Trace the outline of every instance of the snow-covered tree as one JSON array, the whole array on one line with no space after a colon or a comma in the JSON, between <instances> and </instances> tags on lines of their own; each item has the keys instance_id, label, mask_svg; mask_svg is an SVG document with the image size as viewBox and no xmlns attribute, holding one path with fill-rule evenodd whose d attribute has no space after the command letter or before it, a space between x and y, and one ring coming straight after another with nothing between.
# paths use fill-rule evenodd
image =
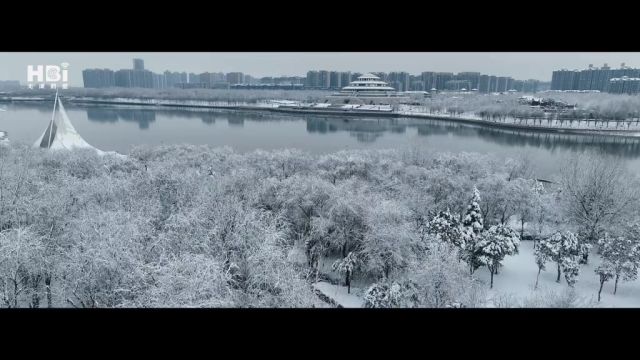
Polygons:
<instances>
[{"instance_id":1,"label":"snow-covered tree","mask_svg":"<svg viewBox=\"0 0 640 360\"><path fill-rule=\"evenodd\" d=\"M564 272L566 281L570 286L574 285L579 272L579 263L581 256L579 242L575 234L567 231L563 233L558 232L547 238L541 240L536 246L539 250L540 254L548 255L548 259L557 263L557 277L556 282L560 282L561 272ZM536 256L536 262L540 259ZM540 257L541 260L546 258Z\"/></svg>"},{"instance_id":2,"label":"snow-covered tree","mask_svg":"<svg viewBox=\"0 0 640 360\"><path fill-rule=\"evenodd\" d=\"M376 283L370 286L365 293L364 298L364 308L398 308L415 307L417 298L416 292L417 290L412 282L408 281L401 283L394 281L390 283L386 282Z\"/></svg>"},{"instance_id":3,"label":"snow-covered tree","mask_svg":"<svg viewBox=\"0 0 640 360\"><path fill-rule=\"evenodd\" d=\"M491 279L490 288L493 288L493 278L496 271L502 260L508 255L512 255L517 254L520 240L518 234L508 226L499 224L491 227L481 235L475 247L478 260L487 266L491 274Z\"/></svg>"},{"instance_id":4,"label":"snow-covered tree","mask_svg":"<svg viewBox=\"0 0 640 360\"><path fill-rule=\"evenodd\" d=\"M599 275L599 279L600 285L598 293L598 301L602 300L601 299L601 294L604 283L609 280L615 276L615 269L613 265L609 262L605 260L595 269L595 273Z\"/></svg>"},{"instance_id":5,"label":"snow-covered tree","mask_svg":"<svg viewBox=\"0 0 640 360\"><path fill-rule=\"evenodd\" d=\"M484 264L478 258L478 252L476 248L476 245L484 228L484 224L480 204L481 199L478 189L474 186L473 191L473 195L470 203L462 220L463 230L463 241L464 243L463 258L469 266L471 274L478 268Z\"/></svg>"},{"instance_id":6,"label":"snow-covered tree","mask_svg":"<svg viewBox=\"0 0 640 360\"><path fill-rule=\"evenodd\" d=\"M414 255L413 246L418 240L408 221L408 210L396 201L385 200L378 201L367 211L364 237L358 254L363 265L362 270L376 278L383 277L387 279L394 273L403 270Z\"/></svg>"},{"instance_id":7,"label":"snow-covered tree","mask_svg":"<svg viewBox=\"0 0 640 360\"><path fill-rule=\"evenodd\" d=\"M326 243L326 248L332 252L339 252L342 257L346 257L349 252L357 250L362 243L365 231L366 223L364 205L361 199L349 194L345 194L340 198L334 198L331 204L325 212L318 217L312 218L311 231L316 234L316 238L323 239Z\"/></svg>"},{"instance_id":8,"label":"snow-covered tree","mask_svg":"<svg viewBox=\"0 0 640 360\"><path fill-rule=\"evenodd\" d=\"M479 190L482 191L482 202L479 203L483 220L483 226L487 227L498 223L503 224L514 214L515 208L515 191L513 182L506 179L504 174L498 173L493 173L481 179L478 183Z\"/></svg>"},{"instance_id":9,"label":"snow-covered tree","mask_svg":"<svg viewBox=\"0 0 640 360\"><path fill-rule=\"evenodd\" d=\"M483 306L486 300L485 292L486 288L476 279L470 275L467 267L456 259L457 249L447 242L434 242L422 259L417 260L407 271L407 277L415 286L417 290L417 307L440 308L456 306L469 307Z\"/></svg>"},{"instance_id":10,"label":"snow-covered tree","mask_svg":"<svg viewBox=\"0 0 640 360\"><path fill-rule=\"evenodd\" d=\"M579 274L580 264L579 258L576 260L575 256L574 258L565 258L561 264L563 274L564 272L565 279L567 283L570 287L574 286L577 280Z\"/></svg>"},{"instance_id":11,"label":"snow-covered tree","mask_svg":"<svg viewBox=\"0 0 640 360\"><path fill-rule=\"evenodd\" d=\"M605 230L613 228L617 225L624 224L626 218L639 197L638 186L630 183L633 179L619 159L586 154L571 158L562 166L560 180L565 208L568 218L581 228L582 236L591 244L595 243L602 235Z\"/></svg>"},{"instance_id":12,"label":"snow-covered tree","mask_svg":"<svg viewBox=\"0 0 640 360\"><path fill-rule=\"evenodd\" d=\"M345 258L335 261L332 266L333 270L345 275L345 284L348 288L348 293L350 293L351 279L353 272L357 269L360 264L360 261L357 254L353 252L349 252L349 254Z\"/></svg>"},{"instance_id":13,"label":"snow-covered tree","mask_svg":"<svg viewBox=\"0 0 640 360\"><path fill-rule=\"evenodd\" d=\"M617 291L618 282L621 277L625 280L629 281L637 279L638 273L638 269L640 266L640 239L632 237L634 233L640 233L640 224L635 224L622 236L611 236L607 233L598 243L603 263L606 262L612 270L615 277L614 296Z\"/></svg>"},{"instance_id":14,"label":"snow-covered tree","mask_svg":"<svg viewBox=\"0 0 640 360\"><path fill-rule=\"evenodd\" d=\"M535 217L535 209L538 199L538 191L542 191L538 186L539 182L534 180L519 179L512 180L512 189L511 193L512 197L511 201L513 204L514 210L518 215L520 222L520 237L524 237L524 231L525 223L531 222Z\"/></svg>"},{"instance_id":15,"label":"snow-covered tree","mask_svg":"<svg viewBox=\"0 0 640 360\"><path fill-rule=\"evenodd\" d=\"M594 246L589 243L589 236L583 231L577 234L578 242L579 264L587 264L589 255L590 253L590 249Z\"/></svg>"},{"instance_id":16,"label":"snow-covered tree","mask_svg":"<svg viewBox=\"0 0 640 360\"><path fill-rule=\"evenodd\" d=\"M462 222L463 226L471 229L475 235L480 234L483 230L484 224L482 214L480 207L481 197L478 189L474 185L473 191L473 195L470 203L468 206Z\"/></svg>"},{"instance_id":17,"label":"snow-covered tree","mask_svg":"<svg viewBox=\"0 0 640 360\"><path fill-rule=\"evenodd\" d=\"M28 228L20 228L0 232L0 305L11 308L22 307L39 307L41 290L43 286L43 280L45 260L45 245L42 238Z\"/></svg>"},{"instance_id":18,"label":"snow-covered tree","mask_svg":"<svg viewBox=\"0 0 640 360\"><path fill-rule=\"evenodd\" d=\"M459 219L459 215L453 214L447 209L446 211L441 211L432 218L428 223L427 228L427 232L438 239L451 244L460 249L464 249L464 242L461 225Z\"/></svg>"},{"instance_id":19,"label":"snow-covered tree","mask_svg":"<svg viewBox=\"0 0 640 360\"><path fill-rule=\"evenodd\" d=\"M538 285L539 277L541 271L546 269L546 263L552 260L553 254L553 248L549 242L545 241L542 241L534 246L534 254L535 260L538 270L535 284L534 289L537 289Z\"/></svg>"}]
</instances>

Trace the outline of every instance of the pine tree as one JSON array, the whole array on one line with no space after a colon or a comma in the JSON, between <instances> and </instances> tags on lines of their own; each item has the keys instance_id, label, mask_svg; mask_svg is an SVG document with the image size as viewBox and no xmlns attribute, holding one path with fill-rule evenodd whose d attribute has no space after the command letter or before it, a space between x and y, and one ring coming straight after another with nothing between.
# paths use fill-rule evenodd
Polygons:
<instances>
[{"instance_id":1,"label":"pine tree","mask_svg":"<svg viewBox=\"0 0 640 360\"><path fill-rule=\"evenodd\" d=\"M480 207L481 197L478 189L474 185L473 192L473 196L471 202L468 206L462 223L464 227L470 228L476 234L480 234L483 230L484 224Z\"/></svg>"},{"instance_id":2,"label":"pine tree","mask_svg":"<svg viewBox=\"0 0 640 360\"><path fill-rule=\"evenodd\" d=\"M430 220L427 226L427 233L434 236L438 239L444 241L453 245L457 248L462 249L464 248L464 242L461 225L457 215L451 213L448 208L446 211L441 211Z\"/></svg>"},{"instance_id":3,"label":"pine tree","mask_svg":"<svg viewBox=\"0 0 640 360\"><path fill-rule=\"evenodd\" d=\"M474 185L473 192L473 196L471 202L468 206L462 222L463 227L462 234L464 244L463 255L463 259L468 263L471 274L483 264L478 258L476 246L484 227L484 224L480 207L481 198L478 189Z\"/></svg>"}]
</instances>

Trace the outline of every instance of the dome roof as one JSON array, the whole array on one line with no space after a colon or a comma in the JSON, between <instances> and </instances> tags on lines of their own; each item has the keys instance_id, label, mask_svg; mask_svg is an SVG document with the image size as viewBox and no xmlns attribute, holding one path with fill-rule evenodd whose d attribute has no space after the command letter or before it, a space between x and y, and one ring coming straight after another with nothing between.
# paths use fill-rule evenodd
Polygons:
<instances>
[{"instance_id":1,"label":"dome roof","mask_svg":"<svg viewBox=\"0 0 640 360\"><path fill-rule=\"evenodd\" d=\"M363 79L367 78L367 79L371 78L376 79L380 79L379 77L375 75L370 73L366 73L358 77L358 79Z\"/></svg>"}]
</instances>

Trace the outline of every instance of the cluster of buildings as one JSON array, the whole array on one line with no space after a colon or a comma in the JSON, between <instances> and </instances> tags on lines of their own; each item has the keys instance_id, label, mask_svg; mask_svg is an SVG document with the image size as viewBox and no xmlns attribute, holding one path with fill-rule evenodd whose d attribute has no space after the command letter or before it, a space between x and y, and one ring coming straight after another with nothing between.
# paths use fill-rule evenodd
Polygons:
<instances>
[{"instance_id":1,"label":"cluster of buildings","mask_svg":"<svg viewBox=\"0 0 640 360\"><path fill-rule=\"evenodd\" d=\"M594 67L591 63L587 69L579 70L569 70L565 69L553 71L552 75L551 90L566 91L596 91L623 94L636 94L640 93L640 69L628 67L622 63L619 69L612 69L606 63L600 68Z\"/></svg>"},{"instance_id":2,"label":"cluster of buildings","mask_svg":"<svg viewBox=\"0 0 640 360\"><path fill-rule=\"evenodd\" d=\"M174 72L168 71L158 74L144 68L144 61L141 59L133 59L133 68L114 71L110 69L85 69L83 72L83 82L85 88L102 88L113 87L136 88L154 88L158 89L175 87L180 88L215 88L228 89L233 86L239 84L253 83L255 81L252 77L241 72L219 73L211 73L207 72L199 74L182 72Z\"/></svg>"},{"instance_id":3,"label":"cluster of buildings","mask_svg":"<svg viewBox=\"0 0 640 360\"><path fill-rule=\"evenodd\" d=\"M308 71L306 77L290 76L255 78L241 72L207 72L199 74L182 72L173 72L155 73L144 68L144 61L140 59L133 59L133 69L123 69L115 71L108 69L87 69L83 71L84 88L126 87L149 88L202 88L225 89L302 89L339 90L347 86L360 77L362 73L319 70ZM417 91L473 91L484 93L517 91L531 93L546 90L539 80L516 80L510 77L506 77L483 74L479 72L423 72L418 75L412 75L406 72L373 72L372 74L398 92Z\"/></svg>"},{"instance_id":4,"label":"cluster of buildings","mask_svg":"<svg viewBox=\"0 0 640 360\"><path fill-rule=\"evenodd\" d=\"M478 72L462 72L455 74L451 72L423 72L419 75L412 75L406 72L375 72L371 73L387 83L397 91L477 91L482 93L514 91L523 92L535 92L542 90L540 80L516 80L510 77L504 77L482 74ZM363 74L357 73L321 70L319 71L309 71L305 80L305 88L312 89L322 89L337 90L347 85Z\"/></svg>"}]
</instances>

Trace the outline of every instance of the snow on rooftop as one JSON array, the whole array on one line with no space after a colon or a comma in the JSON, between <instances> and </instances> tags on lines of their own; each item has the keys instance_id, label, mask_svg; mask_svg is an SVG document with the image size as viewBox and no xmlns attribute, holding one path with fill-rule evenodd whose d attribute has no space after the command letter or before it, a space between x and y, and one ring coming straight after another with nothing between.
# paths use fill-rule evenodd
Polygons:
<instances>
[{"instance_id":1,"label":"snow on rooftop","mask_svg":"<svg viewBox=\"0 0 640 360\"><path fill-rule=\"evenodd\" d=\"M380 79L379 77L371 73L367 73L365 74L364 74L358 77L358 79L370 78L379 79Z\"/></svg>"}]
</instances>

